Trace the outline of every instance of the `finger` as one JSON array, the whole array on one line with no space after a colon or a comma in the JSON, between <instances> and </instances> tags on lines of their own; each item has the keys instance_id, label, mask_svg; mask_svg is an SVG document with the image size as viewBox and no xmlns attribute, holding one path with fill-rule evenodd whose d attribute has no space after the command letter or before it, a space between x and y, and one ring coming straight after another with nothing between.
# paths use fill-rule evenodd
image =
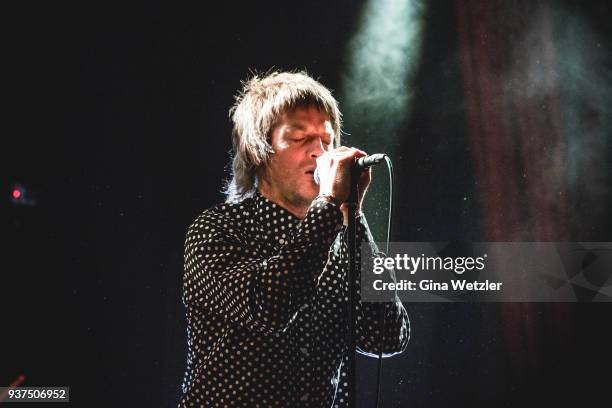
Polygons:
<instances>
[{"instance_id":1,"label":"finger","mask_svg":"<svg viewBox=\"0 0 612 408\"><path fill-rule=\"evenodd\" d=\"M372 169L371 167L366 170L368 171L363 171L360 178L362 181L366 181L371 179L372 175Z\"/></svg>"},{"instance_id":2,"label":"finger","mask_svg":"<svg viewBox=\"0 0 612 408\"><path fill-rule=\"evenodd\" d=\"M343 160L348 158L352 159L361 157L366 156L366 153L361 150L351 147L352 148L348 148L340 150L335 152L335 157L339 160Z\"/></svg>"},{"instance_id":3,"label":"finger","mask_svg":"<svg viewBox=\"0 0 612 408\"><path fill-rule=\"evenodd\" d=\"M352 148L355 149L357 151L360 156L359 157L367 156L367 153L366 152L362 150L357 148Z\"/></svg>"},{"instance_id":4,"label":"finger","mask_svg":"<svg viewBox=\"0 0 612 408\"><path fill-rule=\"evenodd\" d=\"M353 147L351 147L348 151L347 149L347 154L350 154L351 157L357 158L365 156L367 156L367 153L364 151L360 149Z\"/></svg>"},{"instance_id":5,"label":"finger","mask_svg":"<svg viewBox=\"0 0 612 408\"><path fill-rule=\"evenodd\" d=\"M353 152L350 152L350 153L337 157L337 161L344 164L345 163L353 163L358 156L355 156Z\"/></svg>"}]
</instances>

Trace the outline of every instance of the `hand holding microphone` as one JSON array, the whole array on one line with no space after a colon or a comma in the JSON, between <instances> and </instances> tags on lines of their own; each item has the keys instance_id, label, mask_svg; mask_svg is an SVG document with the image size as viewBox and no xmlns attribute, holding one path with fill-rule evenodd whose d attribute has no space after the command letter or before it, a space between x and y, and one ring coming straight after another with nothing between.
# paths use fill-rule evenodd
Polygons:
<instances>
[{"instance_id":1,"label":"hand holding microphone","mask_svg":"<svg viewBox=\"0 0 612 408\"><path fill-rule=\"evenodd\" d=\"M366 171L372 166L378 164L384 160L387 154L381 153L369 155L363 157L357 158L353 165L362 171ZM320 184L318 172L318 167L314 171L314 177L315 183Z\"/></svg>"},{"instance_id":2,"label":"hand holding microphone","mask_svg":"<svg viewBox=\"0 0 612 408\"><path fill-rule=\"evenodd\" d=\"M369 167L384 160L385 154L376 154L367 156L365 152L359 149L342 146L329 152L326 152L317 158L317 167L314 173L315 182L320 185L319 194L330 197L335 203L341 207L343 213L346 213L345 202L347 201L350 191L350 178L352 167L356 167L361 170L358 185L359 196L358 197L358 210L360 211L363 198L371 180L371 174Z\"/></svg>"}]
</instances>

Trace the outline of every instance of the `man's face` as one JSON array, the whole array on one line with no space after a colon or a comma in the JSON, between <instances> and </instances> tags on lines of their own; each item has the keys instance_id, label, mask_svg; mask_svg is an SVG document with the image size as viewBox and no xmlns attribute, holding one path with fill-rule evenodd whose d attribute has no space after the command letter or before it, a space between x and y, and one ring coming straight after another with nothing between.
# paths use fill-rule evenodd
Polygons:
<instances>
[{"instance_id":1,"label":"man's face","mask_svg":"<svg viewBox=\"0 0 612 408\"><path fill-rule=\"evenodd\" d=\"M313 174L316 167L316 158L326 151L331 150L334 137L330 116L314 107L307 108L298 108L284 113L272 130L271 142L274 153L269 162L259 173L260 185L266 192L269 197L280 204L284 204L293 207L308 207L312 201L319 193L319 187L314 181Z\"/></svg>"}]
</instances>

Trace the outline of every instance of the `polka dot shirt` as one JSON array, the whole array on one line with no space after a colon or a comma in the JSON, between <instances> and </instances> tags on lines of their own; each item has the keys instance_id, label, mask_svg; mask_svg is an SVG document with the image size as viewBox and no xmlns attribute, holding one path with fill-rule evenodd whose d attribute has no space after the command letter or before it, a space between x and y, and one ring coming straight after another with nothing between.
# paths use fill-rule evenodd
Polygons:
<instances>
[{"instance_id":1,"label":"polka dot shirt","mask_svg":"<svg viewBox=\"0 0 612 408\"><path fill-rule=\"evenodd\" d=\"M182 386L181 407L346 407L348 397L345 369L349 355L345 337L348 325L346 319L348 252L342 215L337 206L322 200L314 200L304 219L298 218L257 192L253 197L236 204L221 204L203 212L188 229L185 245L185 272L183 282L183 300L186 310L188 342L187 366ZM357 352L378 355L378 333L381 304L359 303L356 310ZM404 351L409 337L409 320L401 303L397 298L395 302L384 304L387 322L383 352L388 355ZM365 220L361 215L357 227L357 244L372 239Z\"/></svg>"}]
</instances>

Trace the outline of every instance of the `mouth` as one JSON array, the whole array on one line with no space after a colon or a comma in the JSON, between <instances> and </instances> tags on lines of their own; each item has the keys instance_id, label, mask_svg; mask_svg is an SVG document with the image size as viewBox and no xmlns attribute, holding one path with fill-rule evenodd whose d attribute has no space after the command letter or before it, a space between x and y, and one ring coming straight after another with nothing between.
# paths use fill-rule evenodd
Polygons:
<instances>
[{"instance_id":1,"label":"mouth","mask_svg":"<svg viewBox=\"0 0 612 408\"><path fill-rule=\"evenodd\" d=\"M314 168L313 170L306 171L305 174L307 174L309 179L311 183L315 184L315 185L319 183L317 178L316 177Z\"/></svg>"}]
</instances>

